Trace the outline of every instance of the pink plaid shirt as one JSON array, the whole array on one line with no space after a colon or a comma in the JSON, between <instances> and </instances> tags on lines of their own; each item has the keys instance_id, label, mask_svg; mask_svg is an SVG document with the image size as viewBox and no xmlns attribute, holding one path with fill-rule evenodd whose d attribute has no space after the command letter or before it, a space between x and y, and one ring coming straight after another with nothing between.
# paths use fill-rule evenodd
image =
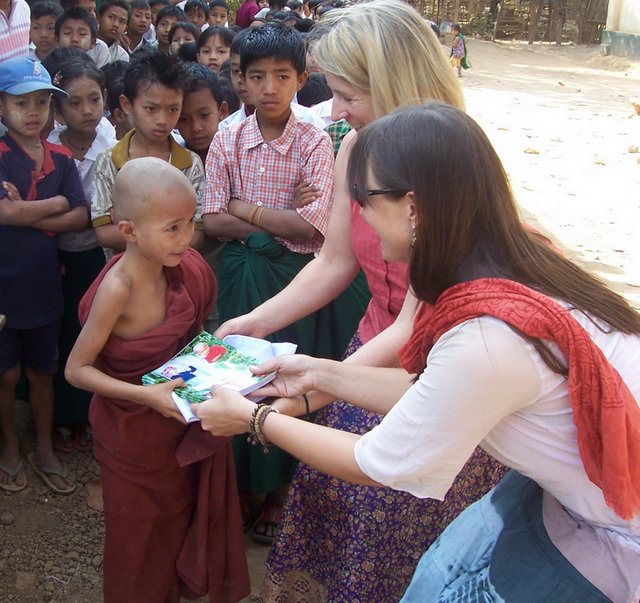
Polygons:
<instances>
[{"instance_id":1,"label":"pink plaid shirt","mask_svg":"<svg viewBox=\"0 0 640 603\"><path fill-rule=\"evenodd\" d=\"M294 209L294 190L303 179L309 181L320 190L320 196L316 201L296 210L302 218L316 228L318 234L312 239L295 238L290 240L276 237L278 241L295 253L309 253L317 251L321 246L328 221L333 197L333 154L331 141L328 135L314 125L298 121L292 113L281 136L270 142L265 141L260 131L255 115L250 116L240 124L218 132L213 140L207 156L205 173L206 179L202 213L226 213L231 198L237 198L248 203L274 209Z\"/></svg>"},{"instance_id":2,"label":"pink plaid shirt","mask_svg":"<svg viewBox=\"0 0 640 603\"><path fill-rule=\"evenodd\" d=\"M10 14L7 16L4 12L0 10L0 61L21 56L27 56L29 52L30 12L29 6L25 0L12 0Z\"/></svg>"}]
</instances>

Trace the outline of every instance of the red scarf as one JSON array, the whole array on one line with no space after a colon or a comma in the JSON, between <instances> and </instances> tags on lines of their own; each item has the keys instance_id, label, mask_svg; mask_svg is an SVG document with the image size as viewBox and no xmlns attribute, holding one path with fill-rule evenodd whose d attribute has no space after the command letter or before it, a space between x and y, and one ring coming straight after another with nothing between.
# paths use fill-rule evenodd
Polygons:
<instances>
[{"instance_id":1,"label":"red scarf","mask_svg":"<svg viewBox=\"0 0 640 603\"><path fill-rule=\"evenodd\" d=\"M550 298L516 282L501 279L486 278L456 285L446 290L438 299L434 307L424 303L417 313L411 338L401 351L400 360L403 367L411 373L419 373L423 371L428 353L440 336L462 322L484 315L494 317L507 323L527 336L555 342L568 360L568 386L581 459L590 480L601 489L608 506L621 518L628 520L640 512L640 409L633 395L583 327L573 318L568 310Z\"/></svg>"}]
</instances>

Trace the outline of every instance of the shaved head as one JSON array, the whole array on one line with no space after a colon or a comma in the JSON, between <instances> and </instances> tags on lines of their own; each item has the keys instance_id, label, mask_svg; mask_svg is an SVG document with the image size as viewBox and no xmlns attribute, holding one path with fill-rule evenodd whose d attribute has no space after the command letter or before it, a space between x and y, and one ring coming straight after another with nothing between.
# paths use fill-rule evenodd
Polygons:
<instances>
[{"instance_id":1,"label":"shaved head","mask_svg":"<svg viewBox=\"0 0 640 603\"><path fill-rule=\"evenodd\" d=\"M112 193L115 213L115 223L125 220L135 221L139 220L152 211L154 205L162 203L170 203L179 195L186 195L192 196L195 208L196 198L195 190L185 175L166 161L152 157L146 157L131 160L126 162L116 177Z\"/></svg>"}]
</instances>

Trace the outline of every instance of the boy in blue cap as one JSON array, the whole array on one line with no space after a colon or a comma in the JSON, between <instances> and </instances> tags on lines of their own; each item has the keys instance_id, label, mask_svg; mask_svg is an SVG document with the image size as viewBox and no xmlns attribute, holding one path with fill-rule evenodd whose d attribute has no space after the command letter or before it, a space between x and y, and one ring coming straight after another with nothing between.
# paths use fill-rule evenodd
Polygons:
<instances>
[{"instance_id":1,"label":"boy in blue cap","mask_svg":"<svg viewBox=\"0 0 640 603\"><path fill-rule=\"evenodd\" d=\"M0 332L0 436L2 443L0 454L0 489L10 492L23 490L27 482L20 455L19 443L13 426L15 391L22 366L27 378L37 437L36 450L27 457L33 469L52 492L68 494L76 489L75 480L55 456L52 447L53 395L52 382L56 370L58 327L63 308L57 252L57 233L84 229L88 224L87 205L72 154L63 147L49 143L40 134L48 119L51 94L66 96L64 91L53 86L49 74L40 63L24 56L0 62L0 116L8 131L0 140L0 313L7 315L6 326Z\"/></svg>"}]
</instances>

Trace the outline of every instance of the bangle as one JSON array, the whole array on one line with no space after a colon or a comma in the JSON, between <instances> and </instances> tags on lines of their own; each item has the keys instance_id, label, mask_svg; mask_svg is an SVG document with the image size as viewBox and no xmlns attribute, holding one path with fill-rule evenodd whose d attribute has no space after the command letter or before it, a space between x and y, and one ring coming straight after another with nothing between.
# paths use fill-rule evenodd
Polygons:
<instances>
[{"instance_id":1,"label":"bangle","mask_svg":"<svg viewBox=\"0 0 640 603\"><path fill-rule=\"evenodd\" d=\"M255 205L254 205L251 210L249 214L248 220L249 224L253 225L253 220L256 213L260 207L261 206Z\"/></svg>"},{"instance_id":2,"label":"bangle","mask_svg":"<svg viewBox=\"0 0 640 603\"><path fill-rule=\"evenodd\" d=\"M265 206L261 206L260 205L259 210L256 215L255 224L258 227L260 227L260 222L265 208L263 207Z\"/></svg>"},{"instance_id":3,"label":"bangle","mask_svg":"<svg viewBox=\"0 0 640 603\"><path fill-rule=\"evenodd\" d=\"M305 404L306 412L305 414L308 415L310 414L310 405L309 400L307 394L302 394L302 397Z\"/></svg>"},{"instance_id":4,"label":"bangle","mask_svg":"<svg viewBox=\"0 0 640 603\"><path fill-rule=\"evenodd\" d=\"M250 434L247 441L254 445L260 444L262 447L264 452L268 454L268 447L270 444L266 439L262 431L267 415L273 412L279 413L279 411L267 404L262 403L257 405L253 411L249 424L249 428Z\"/></svg>"}]
</instances>

